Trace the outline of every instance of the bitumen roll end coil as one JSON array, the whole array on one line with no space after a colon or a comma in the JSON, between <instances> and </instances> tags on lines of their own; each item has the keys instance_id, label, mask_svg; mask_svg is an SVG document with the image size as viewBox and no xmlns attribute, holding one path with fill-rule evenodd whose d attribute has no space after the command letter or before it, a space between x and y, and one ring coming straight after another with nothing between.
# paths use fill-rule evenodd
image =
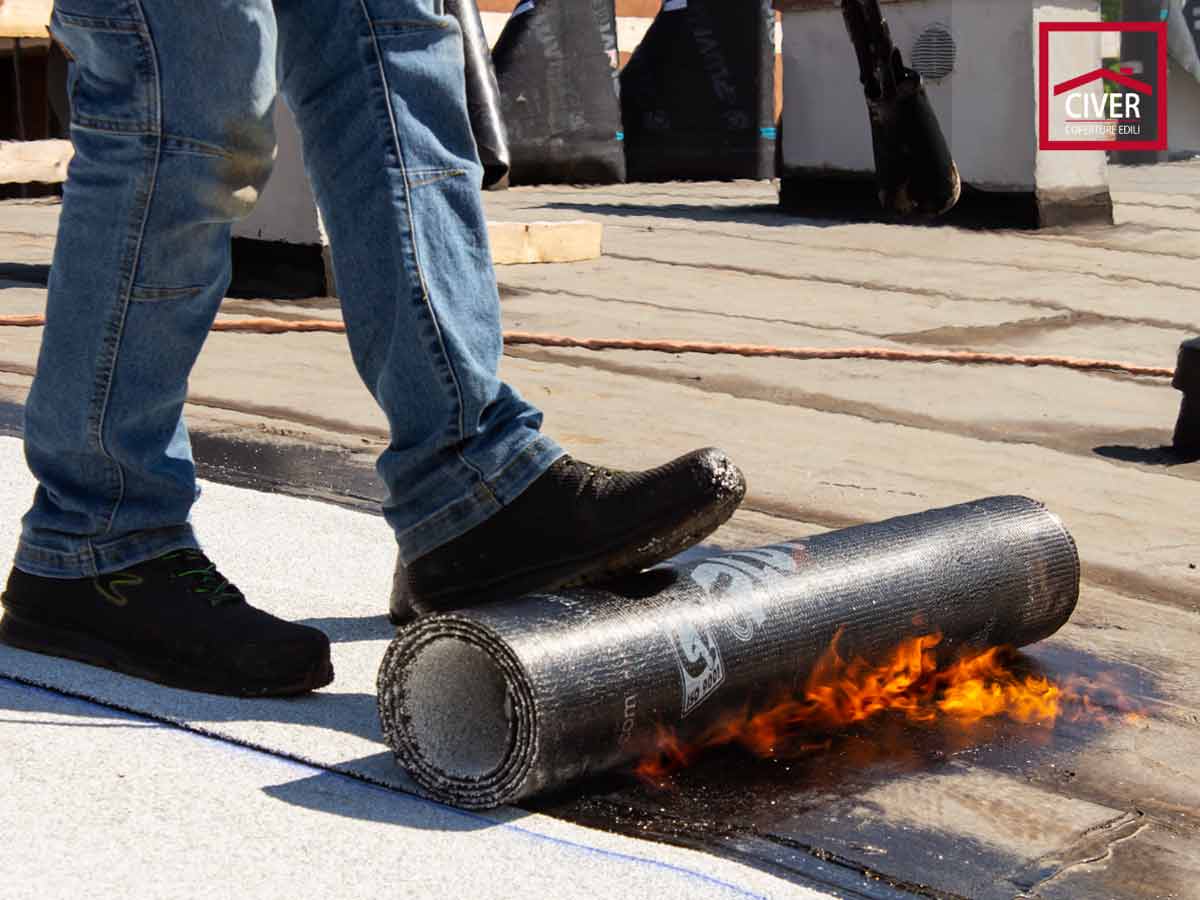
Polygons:
<instances>
[{"instance_id":1,"label":"bitumen roll end coil","mask_svg":"<svg viewBox=\"0 0 1200 900\"><path fill-rule=\"evenodd\" d=\"M661 568L609 585L530 595L420 620L400 631L385 655L378 677L378 702L384 736L400 764L435 798L470 809L494 807L626 765L652 752L664 724L686 740L727 714L798 689L837 635L841 655L880 661L904 639L937 632L943 636L937 652L947 661L965 648L1028 645L1051 635L1070 618L1079 593L1079 560L1074 541L1058 518L1032 499L997 497Z\"/></svg>"}]
</instances>

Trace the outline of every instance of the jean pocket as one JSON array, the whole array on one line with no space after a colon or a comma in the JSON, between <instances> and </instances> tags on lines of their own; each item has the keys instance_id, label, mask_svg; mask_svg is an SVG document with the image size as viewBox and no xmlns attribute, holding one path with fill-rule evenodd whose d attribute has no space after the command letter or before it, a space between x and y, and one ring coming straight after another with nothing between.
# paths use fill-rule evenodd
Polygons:
<instances>
[{"instance_id":1,"label":"jean pocket","mask_svg":"<svg viewBox=\"0 0 1200 900\"><path fill-rule=\"evenodd\" d=\"M156 117L156 81L150 36L140 22L130 19L68 13L56 7L51 18L50 32L72 61L68 89L73 126L121 132L142 133L154 130Z\"/></svg>"},{"instance_id":2,"label":"jean pocket","mask_svg":"<svg viewBox=\"0 0 1200 900\"><path fill-rule=\"evenodd\" d=\"M168 147L160 154L154 198L149 209L132 290L133 300L153 302L206 296L219 298L230 278L229 225L249 213L269 177L270 157L265 154L216 154L181 148L176 141L167 141Z\"/></svg>"}]
</instances>

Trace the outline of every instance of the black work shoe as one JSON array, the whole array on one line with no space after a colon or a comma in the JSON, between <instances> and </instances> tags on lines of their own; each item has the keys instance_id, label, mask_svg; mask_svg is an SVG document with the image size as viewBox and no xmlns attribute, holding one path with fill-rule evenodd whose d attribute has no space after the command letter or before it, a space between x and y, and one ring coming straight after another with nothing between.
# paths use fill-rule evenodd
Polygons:
<instances>
[{"instance_id":1,"label":"black work shoe","mask_svg":"<svg viewBox=\"0 0 1200 900\"><path fill-rule=\"evenodd\" d=\"M397 563L390 608L391 621L399 626L419 615L469 606L506 596L591 583L641 570L679 553L713 532L730 517L746 494L743 475L722 451L711 448L693 452L658 468L642 472L613 472L563 456L509 505L477 527L404 567Z\"/></svg>"},{"instance_id":2,"label":"black work shoe","mask_svg":"<svg viewBox=\"0 0 1200 900\"><path fill-rule=\"evenodd\" d=\"M328 639L321 631L289 623L249 606L241 592L221 576L205 555L198 550L179 550L117 572L93 578L65 580L35 577L14 568L2 598L5 613L0 621L0 641L22 649L78 660L178 688L238 696L281 696L303 693L329 684L334 679Z\"/></svg>"}]
</instances>

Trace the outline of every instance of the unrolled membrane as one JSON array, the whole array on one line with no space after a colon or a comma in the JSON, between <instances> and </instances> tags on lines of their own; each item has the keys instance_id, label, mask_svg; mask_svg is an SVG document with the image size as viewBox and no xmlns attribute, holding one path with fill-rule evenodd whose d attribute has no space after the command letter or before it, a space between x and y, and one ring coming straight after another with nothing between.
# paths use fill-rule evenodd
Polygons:
<instances>
[{"instance_id":1,"label":"unrolled membrane","mask_svg":"<svg viewBox=\"0 0 1200 900\"><path fill-rule=\"evenodd\" d=\"M937 632L944 636L937 650L945 659L966 648L1030 644L1051 635L1068 620L1078 598L1079 566L1075 544L1059 519L1035 501L1020 497L998 497L661 568L609 585L530 595L419 620L399 633L386 652L378 677L378 703L385 740L414 779L436 798L471 809L497 806L627 764L653 751L663 725L687 740L727 714L799 687L837 634L841 653L877 662L904 639Z\"/></svg>"}]
</instances>

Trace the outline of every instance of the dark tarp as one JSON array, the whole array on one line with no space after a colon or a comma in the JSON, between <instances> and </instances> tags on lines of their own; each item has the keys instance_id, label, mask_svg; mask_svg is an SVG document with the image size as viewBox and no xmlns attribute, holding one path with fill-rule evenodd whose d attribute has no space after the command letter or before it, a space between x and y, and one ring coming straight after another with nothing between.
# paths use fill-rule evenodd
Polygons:
<instances>
[{"instance_id":1,"label":"dark tarp","mask_svg":"<svg viewBox=\"0 0 1200 900\"><path fill-rule=\"evenodd\" d=\"M514 11L492 51L500 88L503 115L509 138L512 184L564 183L613 183L625 180L625 162L622 144L617 75L616 15L613 0L524 0Z\"/></svg>"},{"instance_id":2,"label":"dark tarp","mask_svg":"<svg viewBox=\"0 0 1200 900\"><path fill-rule=\"evenodd\" d=\"M641 181L770 178L775 175L776 131L774 116L775 77L774 16L768 0L667 0L621 74L621 98L629 181Z\"/></svg>"}]
</instances>

